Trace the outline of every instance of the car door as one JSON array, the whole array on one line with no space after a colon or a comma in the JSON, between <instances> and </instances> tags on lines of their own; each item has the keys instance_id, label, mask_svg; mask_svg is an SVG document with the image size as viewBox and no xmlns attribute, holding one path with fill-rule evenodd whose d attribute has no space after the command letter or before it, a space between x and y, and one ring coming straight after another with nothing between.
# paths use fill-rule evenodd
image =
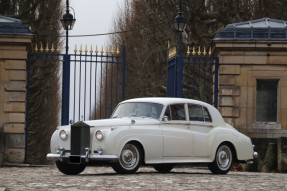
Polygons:
<instances>
[{"instance_id":1,"label":"car door","mask_svg":"<svg viewBox=\"0 0 287 191\"><path fill-rule=\"evenodd\" d=\"M186 104L175 104L167 106L164 116L165 116L161 126L162 126L163 140L164 142L163 147L164 145L163 152L163 157L187 157L191 156L192 152L192 137L191 133L189 129L189 123L187 119L186 106Z\"/></svg>"},{"instance_id":2,"label":"car door","mask_svg":"<svg viewBox=\"0 0 287 191\"><path fill-rule=\"evenodd\" d=\"M188 104L187 107L188 114L189 120L189 128L192 135L192 143L193 147L192 154L193 157L208 157L211 153L210 148L209 148L212 143L210 143L210 132L213 128L212 120L208 110L207 108L201 105L192 104Z\"/></svg>"}]
</instances>

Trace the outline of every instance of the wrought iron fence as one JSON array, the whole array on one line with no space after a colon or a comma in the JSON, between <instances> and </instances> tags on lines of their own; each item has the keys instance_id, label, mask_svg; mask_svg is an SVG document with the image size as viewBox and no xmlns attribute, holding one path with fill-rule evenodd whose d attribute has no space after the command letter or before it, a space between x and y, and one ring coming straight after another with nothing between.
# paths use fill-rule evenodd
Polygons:
<instances>
[{"instance_id":1,"label":"wrought iron fence","mask_svg":"<svg viewBox=\"0 0 287 191\"><path fill-rule=\"evenodd\" d=\"M168 67L167 92L167 97L178 97L189 98L198 100L206 102L217 107L218 101L218 57L211 57L211 51L207 52L205 48L202 52L198 46L198 48L194 47L191 53L188 48L185 56L176 56L176 48L172 48L169 52Z\"/></svg>"}]
</instances>

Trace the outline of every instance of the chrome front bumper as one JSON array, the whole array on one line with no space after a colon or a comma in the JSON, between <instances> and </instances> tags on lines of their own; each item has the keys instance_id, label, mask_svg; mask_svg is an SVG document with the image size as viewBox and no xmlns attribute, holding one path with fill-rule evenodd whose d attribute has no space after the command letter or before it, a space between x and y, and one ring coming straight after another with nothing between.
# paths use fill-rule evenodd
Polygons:
<instances>
[{"instance_id":1,"label":"chrome front bumper","mask_svg":"<svg viewBox=\"0 0 287 191\"><path fill-rule=\"evenodd\" d=\"M86 154L84 155L76 156L70 155L65 153L65 149L64 148L60 148L62 149L59 149L59 153L56 154L52 153L47 154L46 158L49 160L62 161L65 159L69 159L72 157L77 157L81 159L85 160L85 162L96 161L100 161L117 162L119 159L120 158L114 155L110 155L94 154L89 154L91 153L89 149L90 148L86 148Z\"/></svg>"},{"instance_id":2,"label":"chrome front bumper","mask_svg":"<svg viewBox=\"0 0 287 191\"><path fill-rule=\"evenodd\" d=\"M117 156L113 155L93 155L91 154L87 156L83 155L79 156L81 159L85 159L86 161L86 162L99 160L106 161L115 162L119 160L119 158ZM46 158L49 160L58 160L63 161L63 159L67 159L72 155L63 155L50 153L48 154L47 154Z\"/></svg>"}]
</instances>

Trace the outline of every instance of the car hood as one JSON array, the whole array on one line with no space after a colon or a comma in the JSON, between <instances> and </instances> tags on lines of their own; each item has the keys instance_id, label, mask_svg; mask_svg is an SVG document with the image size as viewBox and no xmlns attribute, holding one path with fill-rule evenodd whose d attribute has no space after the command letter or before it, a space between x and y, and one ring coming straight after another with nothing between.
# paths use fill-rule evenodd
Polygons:
<instances>
[{"instance_id":1,"label":"car hood","mask_svg":"<svg viewBox=\"0 0 287 191\"><path fill-rule=\"evenodd\" d=\"M98 120L93 120L85 121L83 122L92 127L116 127L121 126L138 125L155 125L160 124L160 121L156 119L148 118L142 118L138 117L132 118L123 117L123 118L106 119Z\"/></svg>"}]
</instances>

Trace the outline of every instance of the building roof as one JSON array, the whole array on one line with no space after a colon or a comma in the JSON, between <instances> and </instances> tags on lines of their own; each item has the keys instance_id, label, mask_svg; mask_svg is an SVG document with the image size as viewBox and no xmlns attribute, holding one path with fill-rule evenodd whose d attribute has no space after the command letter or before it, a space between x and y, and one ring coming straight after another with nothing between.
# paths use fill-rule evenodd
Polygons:
<instances>
[{"instance_id":1,"label":"building roof","mask_svg":"<svg viewBox=\"0 0 287 191\"><path fill-rule=\"evenodd\" d=\"M231 24L227 25L225 29L219 31L214 39L215 40L287 40L287 21L273 19L267 18L261 18L263 19L254 20L243 22Z\"/></svg>"},{"instance_id":2,"label":"building roof","mask_svg":"<svg viewBox=\"0 0 287 191\"><path fill-rule=\"evenodd\" d=\"M20 35L18 34L25 35L31 35L30 32L29 26L24 24L22 24L21 20L16 19L8 17L5 17L0 15L0 34L9 34Z\"/></svg>"}]
</instances>

